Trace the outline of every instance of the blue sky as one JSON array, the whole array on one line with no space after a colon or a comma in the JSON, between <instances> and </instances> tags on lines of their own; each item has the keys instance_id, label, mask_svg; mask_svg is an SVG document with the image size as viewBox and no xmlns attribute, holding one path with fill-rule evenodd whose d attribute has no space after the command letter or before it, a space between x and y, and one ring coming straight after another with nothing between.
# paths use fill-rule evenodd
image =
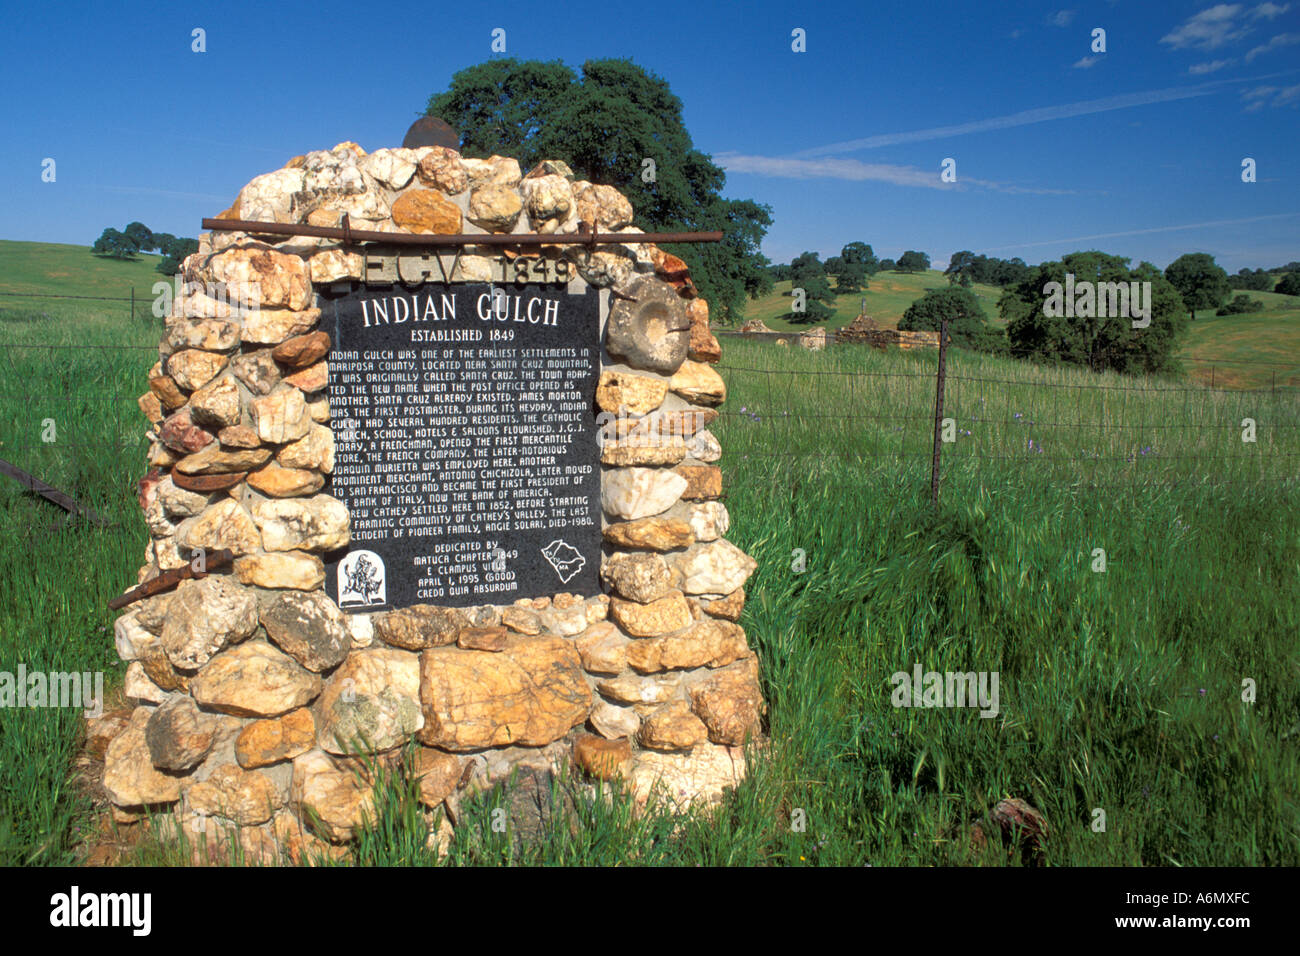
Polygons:
<instances>
[{"instance_id":1,"label":"blue sky","mask_svg":"<svg viewBox=\"0 0 1300 956\"><path fill-rule=\"evenodd\" d=\"M1166 264L1184 251L1209 251L1228 270L1300 260L1300 2L1222 4L1120 0L1085 3L716 3L390 3L8 4L0 44L4 89L0 174L9 187L0 210L0 238L90 243L104 227L139 219L155 230L196 236L201 218L223 210L247 181L300 153L352 139L369 150L399 144L407 127L457 70L489 58L492 29L506 29L507 55L522 59L560 59L576 68L586 58L627 57L666 78L682 101L695 144L728 170L727 194L769 203L775 218L763 250L776 262L810 249L830 256L851 240L868 241L882 258L919 248L941 265L959 248L1038 262L1084 247ZM192 29L205 29L207 52L191 52ZM956 160L956 184L940 182L941 163ZM1257 161L1257 182L1240 179L1245 156ZM1107 53L1093 54L1093 28L1105 29ZM56 182L40 180L45 158L56 160ZM806 32L806 52L791 51L795 28Z\"/></svg>"}]
</instances>

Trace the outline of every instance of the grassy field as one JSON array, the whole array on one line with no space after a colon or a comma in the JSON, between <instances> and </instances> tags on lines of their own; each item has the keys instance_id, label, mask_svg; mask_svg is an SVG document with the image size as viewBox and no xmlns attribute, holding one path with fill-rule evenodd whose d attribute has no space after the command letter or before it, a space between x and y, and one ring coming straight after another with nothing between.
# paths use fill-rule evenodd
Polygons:
<instances>
[{"instance_id":1,"label":"grassy field","mask_svg":"<svg viewBox=\"0 0 1300 956\"><path fill-rule=\"evenodd\" d=\"M824 324L827 328L838 329L849 323L859 314L862 299L866 298L866 311L881 328L895 328L909 305L925 294L926 289L948 287L948 281L940 271L930 270L922 273L878 273L870 278L868 289L863 293L838 296L835 301L835 316ZM759 319L775 330L803 329L808 327L795 325L778 317L789 312L791 281L775 283L774 292L745 304L745 319ZM1001 325L995 305L1002 292L997 287L980 284L970 287L994 325Z\"/></svg>"},{"instance_id":2,"label":"grassy field","mask_svg":"<svg viewBox=\"0 0 1300 956\"><path fill-rule=\"evenodd\" d=\"M771 745L746 782L716 814L631 816L626 800L579 800L580 826L523 849L487 825L497 796L469 806L450 863L1019 865L1019 855L969 849L965 828L1005 796L1021 797L1042 811L1051 827L1045 859L1053 865L1300 865L1300 500L1300 401L1294 392L1245 392L1055 370L953 351L947 400L959 437L945 449L940 507L928 505L934 356L842 347L820 353L727 339L722 370L731 394L714 429L721 441L731 540L758 560L742 622L761 659ZM144 470L143 420L135 408L160 330L157 320L129 320L117 303L12 304L0 298L0 455L76 495L109 518L108 528L60 527L61 511L6 480L0 485L0 670L103 670L110 685L121 682L106 602L132 581L147 537L132 486ZM97 815L74 776L80 719L74 709L0 709L0 863L75 863ZM969 710L894 708L890 676L916 664L924 670L998 672L1001 713L988 720ZM430 863L409 788L396 783L384 791L381 818L355 848L360 863ZM133 860L174 863L178 852L143 845ZM1241 441L1245 417L1256 421L1257 442ZM48 417L57 423L56 442L40 441ZM1241 701L1246 678L1258 688L1254 704ZM791 829L795 809L805 811L807 831ZM1106 571L1093 571L1098 547L1105 550Z\"/></svg>"}]
</instances>

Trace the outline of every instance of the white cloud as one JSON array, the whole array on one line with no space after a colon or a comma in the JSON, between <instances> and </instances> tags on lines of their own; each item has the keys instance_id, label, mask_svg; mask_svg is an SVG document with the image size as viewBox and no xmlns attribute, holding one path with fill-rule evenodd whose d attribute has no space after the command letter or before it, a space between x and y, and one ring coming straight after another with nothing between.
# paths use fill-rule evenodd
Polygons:
<instances>
[{"instance_id":1,"label":"white cloud","mask_svg":"<svg viewBox=\"0 0 1300 956\"><path fill-rule=\"evenodd\" d=\"M1290 8L1290 4L1276 4L1269 2L1258 4L1251 12L1252 18L1258 19L1260 18L1273 19L1287 12Z\"/></svg>"},{"instance_id":2,"label":"white cloud","mask_svg":"<svg viewBox=\"0 0 1300 956\"><path fill-rule=\"evenodd\" d=\"M1300 212L1294 212L1235 219L1175 225L1059 239L996 247L985 247L985 252L1004 251L1114 238L1202 228L1248 224L1256 222L1296 217L1300 216Z\"/></svg>"},{"instance_id":3,"label":"white cloud","mask_svg":"<svg viewBox=\"0 0 1300 956\"><path fill-rule=\"evenodd\" d=\"M1074 190L1059 190L1015 185L962 176L957 184L941 182L938 170L926 170L915 167L886 164L871 164L851 159L808 159L723 153L714 155L714 159L729 173L745 173L776 178L811 179L833 179L849 181L878 181L896 185L943 189L977 186L995 191L1013 194L1074 195Z\"/></svg>"},{"instance_id":4,"label":"white cloud","mask_svg":"<svg viewBox=\"0 0 1300 956\"><path fill-rule=\"evenodd\" d=\"M1196 75L1203 75L1211 73L1230 65L1234 62L1233 58L1232 59L1216 60L1192 65L1188 70L1189 74Z\"/></svg>"},{"instance_id":5,"label":"white cloud","mask_svg":"<svg viewBox=\"0 0 1300 956\"><path fill-rule=\"evenodd\" d=\"M1174 49L1194 48L1208 50L1214 49L1245 36L1249 29L1236 23L1237 15L1244 10L1241 4L1218 4L1192 16L1177 28L1161 38L1160 42L1168 44Z\"/></svg>"},{"instance_id":6,"label":"white cloud","mask_svg":"<svg viewBox=\"0 0 1300 956\"><path fill-rule=\"evenodd\" d=\"M1086 56L1072 64L1073 68L1080 68L1084 69L1092 67L1099 59L1099 57L1093 56Z\"/></svg>"},{"instance_id":7,"label":"white cloud","mask_svg":"<svg viewBox=\"0 0 1300 956\"><path fill-rule=\"evenodd\" d=\"M1283 33L1275 36L1267 43L1255 47L1246 54L1245 61L1249 63L1259 56L1272 50L1300 43L1300 33Z\"/></svg>"},{"instance_id":8,"label":"white cloud","mask_svg":"<svg viewBox=\"0 0 1300 956\"><path fill-rule=\"evenodd\" d=\"M812 157L947 138L975 133L986 132L1121 109L1208 95L1230 81L1223 80L1188 86L1140 92L1029 110L1013 114L942 127L879 135L835 143L800 151L794 155L801 157Z\"/></svg>"},{"instance_id":9,"label":"white cloud","mask_svg":"<svg viewBox=\"0 0 1300 956\"><path fill-rule=\"evenodd\" d=\"M1289 87L1281 88L1273 86L1263 86L1243 91L1241 96L1246 102L1246 112L1257 112L1268 106L1277 107L1300 104L1300 84Z\"/></svg>"},{"instance_id":10,"label":"white cloud","mask_svg":"<svg viewBox=\"0 0 1300 956\"><path fill-rule=\"evenodd\" d=\"M1049 23L1058 27L1066 27L1073 21L1076 11L1072 10L1060 10L1049 18Z\"/></svg>"}]
</instances>

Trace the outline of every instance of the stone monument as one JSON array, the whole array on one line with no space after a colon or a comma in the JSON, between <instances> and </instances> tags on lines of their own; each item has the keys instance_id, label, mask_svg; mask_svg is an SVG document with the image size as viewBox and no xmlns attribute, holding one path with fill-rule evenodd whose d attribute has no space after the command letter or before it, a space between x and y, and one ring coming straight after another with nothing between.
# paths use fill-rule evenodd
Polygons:
<instances>
[{"instance_id":1,"label":"stone monument","mask_svg":"<svg viewBox=\"0 0 1300 956\"><path fill-rule=\"evenodd\" d=\"M546 161L524 175L513 158L469 159L442 145L366 151L346 142L253 179L221 217L244 225L205 234L184 265L141 409L149 421L148 472L139 489L149 535L138 583L161 591L128 604L114 629L132 709L107 731L103 784L121 820L164 808L200 845L231 833L258 859L345 844L373 809L365 757L392 765L412 747L423 805L446 810L434 840L452 839L461 799L521 771L544 774L570 764L582 779L622 780L642 806L653 795L678 805L716 802L745 775L745 744L759 739L762 709L758 660L738 622L754 561L728 541L718 442L708 429L726 395L707 311L681 260L640 239L629 202L613 187L578 181L563 162ZM583 231L620 241L502 245L503 235L571 237ZM338 229L404 238L391 244L336 238ZM276 233L271 224L332 236ZM465 234L458 246L434 240Z\"/></svg>"}]
</instances>

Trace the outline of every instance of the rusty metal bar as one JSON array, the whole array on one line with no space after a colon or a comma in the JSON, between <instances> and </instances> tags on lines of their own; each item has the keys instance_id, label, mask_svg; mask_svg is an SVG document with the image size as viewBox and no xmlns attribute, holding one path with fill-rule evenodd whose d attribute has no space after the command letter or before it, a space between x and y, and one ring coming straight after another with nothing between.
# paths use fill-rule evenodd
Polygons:
<instances>
[{"instance_id":1,"label":"rusty metal bar","mask_svg":"<svg viewBox=\"0 0 1300 956\"><path fill-rule=\"evenodd\" d=\"M171 589L184 580L204 578L214 569L223 567L233 561L234 555L230 549L222 549L204 554L204 571L195 571L190 564L167 570L114 598L108 602L108 608L118 610L135 602Z\"/></svg>"},{"instance_id":2,"label":"rusty metal bar","mask_svg":"<svg viewBox=\"0 0 1300 956\"><path fill-rule=\"evenodd\" d=\"M723 240L724 232L629 233L623 234L580 231L572 234L456 234L452 235L392 233L343 228L256 221L204 218L201 223L202 229L217 231L241 231L253 234L300 236L341 239L348 243L363 242L418 246L526 246L576 244L592 245L608 244L698 242L717 242Z\"/></svg>"}]
</instances>

